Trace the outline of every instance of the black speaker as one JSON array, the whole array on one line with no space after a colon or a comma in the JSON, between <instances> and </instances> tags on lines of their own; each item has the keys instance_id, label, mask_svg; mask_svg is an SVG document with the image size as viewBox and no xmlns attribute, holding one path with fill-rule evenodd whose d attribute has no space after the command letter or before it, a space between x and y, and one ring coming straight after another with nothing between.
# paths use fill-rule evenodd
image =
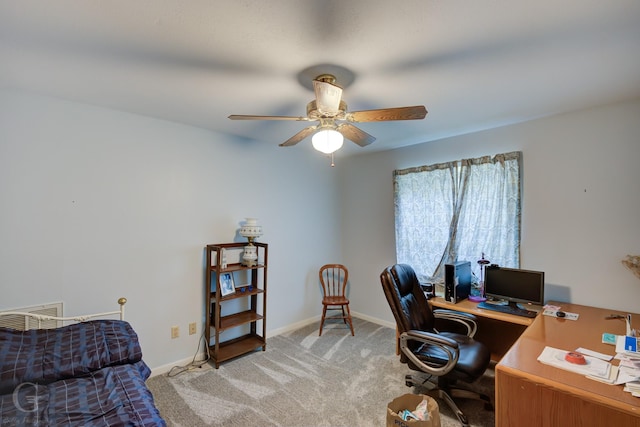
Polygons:
<instances>
[{"instance_id":1,"label":"black speaker","mask_svg":"<svg viewBox=\"0 0 640 427\"><path fill-rule=\"evenodd\" d=\"M459 261L452 264L445 264L445 299L449 302L456 303L468 297L471 290L471 265L469 261Z\"/></svg>"}]
</instances>

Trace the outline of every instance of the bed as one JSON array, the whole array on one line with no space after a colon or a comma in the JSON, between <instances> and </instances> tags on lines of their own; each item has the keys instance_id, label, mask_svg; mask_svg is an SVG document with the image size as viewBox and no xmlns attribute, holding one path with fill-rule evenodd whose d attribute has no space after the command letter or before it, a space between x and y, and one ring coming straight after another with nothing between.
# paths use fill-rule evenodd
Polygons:
<instances>
[{"instance_id":1,"label":"bed","mask_svg":"<svg viewBox=\"0 0 640 427\"><path fill-rule=\"evenodd\" d=\"M0 327L0 427L28 425L49 426L166 426L155 405L152 394L145 383L151 372L143 360L137 335L129 323L124 320L124 306L126 299L120 298L120 311L70 318L60 318L16 312L7 312L0 315L23 315L33 317L40 323L44 320L69 321L79 322L50 329L36 329L22 330ZM120 313L120 319L94 319L115 313Z\"/></svg>"}]
</instances>

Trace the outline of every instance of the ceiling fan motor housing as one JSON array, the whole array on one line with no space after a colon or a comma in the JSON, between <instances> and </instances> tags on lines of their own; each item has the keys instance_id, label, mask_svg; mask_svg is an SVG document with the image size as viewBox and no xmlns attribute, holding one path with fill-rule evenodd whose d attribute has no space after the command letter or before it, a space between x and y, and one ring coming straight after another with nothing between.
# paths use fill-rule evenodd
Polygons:
<instances>
[{"instance_id":1,"label":"ceiling fan motor housing","mask_svg":"<svg viewBox=\"0 0 640 427\"><path fill-rule=\"evenodd\" d=\"M340 101L338 111L334 113L328 112L321 112L317 107L317 103L315 99L307 104L307 115L310 120L318 120L322 118L332 118L342 120L344 120L347 108L346 102Z\"/></svg>"}]
</instances>

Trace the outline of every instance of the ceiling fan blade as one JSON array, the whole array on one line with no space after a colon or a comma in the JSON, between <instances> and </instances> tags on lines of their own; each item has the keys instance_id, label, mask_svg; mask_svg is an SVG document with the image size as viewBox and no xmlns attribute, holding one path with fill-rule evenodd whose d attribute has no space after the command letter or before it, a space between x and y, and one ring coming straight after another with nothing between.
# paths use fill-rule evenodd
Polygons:
<instances>
[{"instance_id":1,"label":"ceiling fan blade","mask_svg":"<svg viewBox=\"0 0 640 427\"><path fill-rule=\"evenodd\" d=\"M268 116L246 115L231 115L227 117L232 120L282 120L305 121L309 121L309 118L305 117L283 116Z\"/></svg>"},{"instance_id":2,"label":"ceiling fan blade","mask_svg":"<svg viewBox=\"0 0 640 427\"><path fill-rule=\"evenodd\" d=\"M358 111L353 112L346 114L346 120L353 122L368 122L383 121L406 120L416 120L425 118L427 111L424 106L412 106L408 107L403 107Z\"/></svg>"},{"instance_id":3,"label":"ceiling fan blade","mask_svg":"<svg viewBox=\"0 0 640 427\"><path fill-rule=\"evenodd\" d=\"M318 126L310 126L305 128L293 136L283 143L279 144L279 146L284 147L296 145L298 143L314 132Z\"/></svg>"},{"instance_id":4,"label":"ceiling fan blade","mask_svg":"<svg viewBox=\"0 0 640 427\"><path fill-rule=\"evenodd\" d=\"M318 111L324 114L334 114L339 112L340 103L342 95L342 88L329 82L325 81L313 80L314 91L316 96L316 103Z\"/></svg>"},{"instance_id":5,"label":"ceiling fan blade","mask_svg":"<svg viewBox=\"0 0 640 427\"><path fill-rule=\"evenodd\" d=\"M341 133L344 137L352 141L358 145L364 147L370 144L377 139L353 125L349 123L343 123L337 127L337 131Z\"/></svg>"}]
</instances>

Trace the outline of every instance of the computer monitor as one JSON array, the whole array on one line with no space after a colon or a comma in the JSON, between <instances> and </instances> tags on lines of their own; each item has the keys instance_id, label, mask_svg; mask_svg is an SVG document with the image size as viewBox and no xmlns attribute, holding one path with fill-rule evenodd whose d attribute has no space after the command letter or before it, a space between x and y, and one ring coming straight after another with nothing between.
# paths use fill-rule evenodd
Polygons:
<instances>
[{"instance_id":1,"label":"computer monitor","mask_svg":"<svg viewBox=\"0 0 640 427\"><path fill-rule=\"evenodd\" d=\"M485 295L488 299L501 300L512 305L517 305L521 308L526 308L526 304L540 305L544 305L544 289L545 277L544 272L492 266L487 266L485 272L485 281L484 285Z\"/></svg>"}]
</instances>

